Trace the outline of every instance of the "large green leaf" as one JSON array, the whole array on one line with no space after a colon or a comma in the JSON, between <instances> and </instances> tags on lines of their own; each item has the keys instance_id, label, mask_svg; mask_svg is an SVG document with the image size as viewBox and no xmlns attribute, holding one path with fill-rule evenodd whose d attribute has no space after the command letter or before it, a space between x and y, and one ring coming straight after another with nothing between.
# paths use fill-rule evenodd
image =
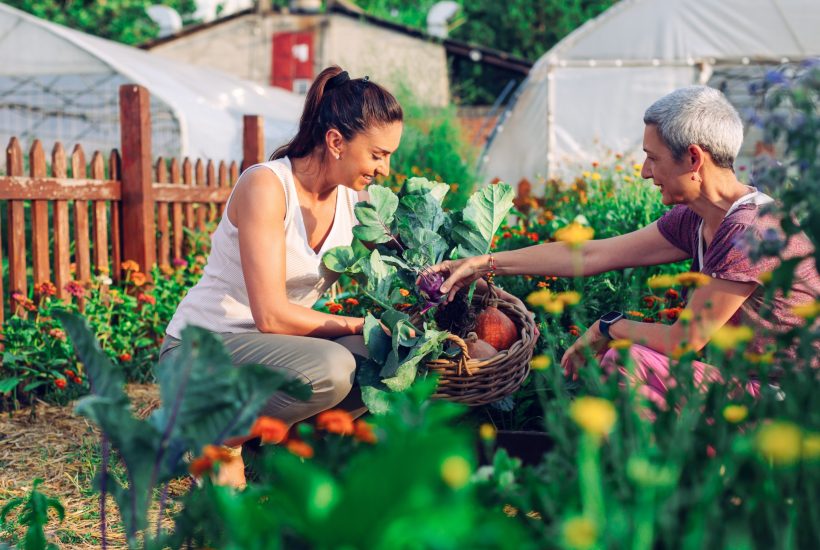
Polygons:
<instances>
[{"instance_id":1,"label":"large green leaf","mask_svg":"<svg viewBox=\"0 0 820 550\"><path fill-rule=\"evenodd\" d=\"M398 196L388 188L372 184L368 189L370 197L369 201L365 203L358 203L353 209L360 224L353 228L354 235L365 242L384 243L391 239L392 235L391 227L399 201Z\"/></svg>"},{"instance_id":2,"label":"large green leaf","mask_svg":"<svg viewBox=\"0 0 820 550\"><path fill-rule=\"evenodd\" d=\"M384 304L388 304L390 299L390 292L393 279L397 271L395 267L384 262L381 255L378 250L373 250L371 254L369 262L364 262L362 266L364 275L367 277L365 287L368 293Z\"/></svg>"},{"instance_id":3,"label":"large green leaf","mask_svg":"<svg viewBox=\"0 0 820 550\"><path fill-rule=\"evenodd\" d=\"M351 246L338 246L329 250L323 255L322 260L325 266L332 271L339 273L347 273L351 274L360 272L361 268L355 253Z\"/></svg>"},{"instance_id":4,"label":"large green leaf","mask_svg":"<svg viewBox=\"0 0 820 550\"><path fill-rule=\"evenodd\" d=\"M83 363L92 394L110 399L114 401L127 401L127 397L123 389L125 381L122 369L115 367L111 361L101 348L86 320L81 316L63 311L55 311L53 316L58 319L70 338L77 355Z\"/></svg>"},{"instance_id":5,"label":"large green leaf","mask_svg":"<svg viewBox=\"0 0 820 550\"><path fill-rule=\"evenodd\" d=\"M437 202L442 203L450 188L447 183L432 181L422 177L415 177L407 180L404 187L405 192L409 195L423 195L430 194Z\"/></svg>"},{"instance_id":6,"label":"large green leaf","mask_svg":"<svg viewBox=\"0 0 820 550\"><path fill-rule=\"evenodd\" d=\"M457 256L464 257L486 254L489 250L493 237L505 220L512 206L515 193L510 185L502 183L485 187L479 192L470 197L467 204L462 213L462 221L453 228L453 238L459 245L456 251Z\"/></svg>"},{"instance_id":7,"label":"large green leaf","mask_svg":"<svg viewBox=\"0 0 820 550\"><path fill-rule=\"evenodd\" d=\"M13 377L0 380L0 394L4 394L9 392L13 390L17 386L21 379L20 377Z\"/></svg>"},{"instance_id":8,"label":"large green leaf","mask_svg":"<svg viewBox=\"0 0 820 550\"><path fill-rule=\"evenodd\" d=\"M377 415L386 414L390 409L390 397L388 388L381 381L379 371L382 366L369 358L361 367L357 369L356 378L358 384L361 390L362 399L369 412Z\"/></svg>"},{"instance_id":9,"label":"large green leaf","mask_svg":"<svg viewBox=\"0 0 820 550\"><path fill-rule=\"evenodd\" d=\"M391 339L384 331L381 322L374 316L368 312L365 319L363 334L366 346L367 346L370 358L380 364L384 362L391 349Z\"/></svg>"},{"instance_id":10,"label":"large green leaf","mask_svg":"<svg viewBox=\"0 0 820 550\"><path fill-rule=\"evenodd\" d=\"M413 382L416 376L419 364L428 356L440 350L447 336L447 332L431 329L427 329L421 337L417 338L407 355L400 362L393 377L383 379L383 383L389 388L394 391L402 391L408 388Z\"/></svg>"}]
</instances>

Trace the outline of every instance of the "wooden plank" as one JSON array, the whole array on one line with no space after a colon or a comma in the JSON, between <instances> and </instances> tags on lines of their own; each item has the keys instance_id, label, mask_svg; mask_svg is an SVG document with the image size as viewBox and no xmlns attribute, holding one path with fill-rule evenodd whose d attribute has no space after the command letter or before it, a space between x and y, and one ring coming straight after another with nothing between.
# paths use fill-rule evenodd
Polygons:
<instances>
[{"instance_id":1,"label":"wooden plank","mask_svg":"<svg viewBox=\"0 0 820 550\"><path fill-rule=\"evenodd\" d=\"M173 259L182 258L184 237L183 224L183 205L175 200L172 204L172 224L173 246ZM179 186L181 180L180 175L179 165L176 159L173 159L170 167L170 178L171 184Z\"/></svg>"},{"instance_id":2,"label":"wooden plank","mask_svg":"<svg viewBox=\"0 0 820 550\"><path fill-rule=\"evenodd\" d=\"M75 280L83 283L91 280L90 245L89 232L88 201L79 199L74 199L74 238ZM87 178L87 170L84 151L78 143L72 152L71 159L72 175L79 178Z\"/></svg>"},{"instance_id":3,"label":"wooden plank","mask_svg":"<svg viewBox=\"0 0 820 550\"><path fill-rule=\"evenodd\" d=\"M216 179L215 170L215 166L212 160L208 160L206 167L206 187L212 188L216 188L218 184ZM205 205L207 218L207 222L213 222L216 218L217 212L216 205L210 202Z\"/></svg>"},{"instance_id":4,"label":"wooden plank","mask_svg":"<svg viewBox=\"0 0 820 550\"><path fill-rule=\"evenodd\" d=\"M152 189L150 98L147 89L141 86L128 84L120 86L120 114L122 157L122 228L128 228L128 236L123 241L123 256L125 260L134 260L139 264L144 273L149 274L156 261L156 237L153 194Z\"/></svg>"},{"instance_id":5,"label":"wooden plank","mask_svg":"<svg viewBox=\"0 0 820 550\"><path fill-rule=\"evenodd\" d=\"M54 240L53 244L54 268L54 282L57 289L57 296L62 299L68 299L69 295L65 289L65 285L71 280L70 267L70 241L68 204L67 200L55 200L53 208L53 230ZM65 151L61 143L57 142L52 151L52 176L57 179L65 179L67 175L67 164Z\"/></svg>"},{"instance_id":6,"label":"wooden plank","mask_svg":"<svg viewBox=\"0 0 820 550\"><path fill-rule=\"evenodd\" d=\"M162 202L157 204L157 228L160 238L158 244L157 258L160 265L170 265L170 239L169 216L169 203ZM158 157L156 164L156 174L155 178L157 182L164 183L168 181L167 167L163 157ZM156 203L156 196L154 193L155 199Z\"/></svg>"},{"instance_id":7,"label":"wooden plank","mask_svg":"<svg viewBox=\"0 0 820 550\"><path fill-rule=\"evenodd\" d=\"M24 177L0 176L0 194L10 200L71 200L75 199L88 201L93 200L119 200L121 193L121 187L120 182L102 179L98 180L86 178L73 179L52 177Z\"/></svg>"},{"instance_id":8,"label":"wooden plank","mask_svg":"<svg viewBox=\"0 0 820 550\"><path fill-rule=\"evenodd\" d=\"M8 249L9 290L10 295L17 292L27 296L26 261L25 209L23 200L9 200L8 205ZM6 151L6 173L13 176L23 176L23 159L22 150L16 137L12 137ZM15 304L12 299L10 311L15 312Z\"/></svg>"},{"instance_id":9,"label":"wooden plank","mask_svg":"<svg viewBox=\"0 0 820 550\"><path fill-rule=\"evenodd\" d=\"M154 183L153 188L154 198L157 203L184 203L186 207L194 203L225 203L232 189L216 187L211 188L205 187L198 188L198 187L187 188L179 185Z\"/></svg>"},{"instance_id":10,"label":"wooden plank","mask_svg":"<svg viewBox=\"0 0 820 550\"><path fill-rule=\"evenodd\" d=\"M110 205L111 229L111 257L112 265L111 276L114 282L119 282L121 278L122 248L121 205L121 200L111 200ZM119 153L117 149L113 149L109 156L109 177L111 180L118 181L121 173L121 163Z\"/></svg>"},{"instance_id":11,"label":"wooden plank","mask_svg":"<svg viewBox=\"0 0 820 550\"><path fill-rule=\"evenodd\" d=\"M199 202L195 207L196 229L200 232L205 232L206 204ZM205 188L205 184L204 165L201 159L197 159L195 166L195 185L200 189Z\"/></svg>"},{"instance_id":12,"label":"wooden plank","mask_svg":"<svg viewBox=\"0 0 820 550\"><path fill-rule=\"evenodd\" d=\"M36 293L42 283L50 281L49 246L49 236L48 202L44 200L33 200L31 206L32 256L34 289ZM32 178L40 178L47 176L47 167L43 148L40 140L34 140L29 155L29 173Z\"/></svg>"},{"instance_id":13,"label":"wooden plank","mask_svg":"<svg viewBox=\"0 0 820 550\"><path fill-rule=\"evenodd\" d=\"M243 150L242 169L243 171L252 165L260 163L264 161L264 122L262 117L257 115L245 115L243 118Z\"/></svg>"},{"instance_id":14,"label":"wooden plank","mask_svg":"<svg viewBox=\"0 0 820 550\"><path fill-rule=\"evenodd\" d=\"M193 166L189 158L186 157L183 162L182 171L183 178L182 179L182 184L188 186L194 186L193 173ZM192 229L194 228L194 208L192 203L186 201L184 208L184 219L185 227Z\"/></svg>"},{"instance_id":15,"label":"wooden plank","mask_svg":"<svg viewBox=\"0 0 820 550\"><path fill-rule=\"evenodd\" d=\"M93 208L92 237L94 256L94 266L98 274L109 274L108 237L108 204L104 201L93 201ZM105 162L103 156L99 151L95 151L92 157L91 166L91 177L94 179L104 179L105 175Z\"/></svg>"},{"instance_id":16,"label":"wooden plank","mask_svg":"<svg viewBox=\"0 0 820 550\"><path fill-rule=\"evenodd\" d=\"M228 177L228 172L227 167L224 161L220 161L218 169L218 186L221 188L229 188L230 184ZM219 203L218 208L218 215L221 217L224 213L225 203Z\"/></svg>"}]
</instances>

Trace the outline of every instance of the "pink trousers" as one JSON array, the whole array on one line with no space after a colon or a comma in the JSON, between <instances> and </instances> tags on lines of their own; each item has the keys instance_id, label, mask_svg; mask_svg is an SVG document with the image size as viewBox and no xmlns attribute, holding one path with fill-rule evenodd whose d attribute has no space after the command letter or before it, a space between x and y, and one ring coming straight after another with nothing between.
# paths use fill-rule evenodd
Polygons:
<instances>
[{"instance_id":1,"label":"pink trousers","mask_svg":"<svg viewBox=\"0 0 820 550\"><path fill-rule=\"evenodd\" d=\"M661 353L639 345L632 345L629 351L631 358L635 365L633 370L629 370L621 364L619 351L614 349L608 350L601 360L601 365L604 372L610 374L617 371L624 380L637 387L639 392L662 409L667 409L666 394L669 388L675 387L676 383L675 364L670 367L670 359ZM742 389L739 383L726 382L717 368L695 360L692 365L694 381L704 392L708 384L719 384L727 386L727 392L733 394ZM745 390L754 397L759 397L759 381L748 381Z\"/></svg>"}]
</instances>

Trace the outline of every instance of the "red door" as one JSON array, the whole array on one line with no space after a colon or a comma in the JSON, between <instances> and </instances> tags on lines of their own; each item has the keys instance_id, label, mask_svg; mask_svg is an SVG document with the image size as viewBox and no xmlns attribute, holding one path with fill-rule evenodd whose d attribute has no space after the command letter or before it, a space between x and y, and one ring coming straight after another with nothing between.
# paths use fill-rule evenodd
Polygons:
<instances>
[{"instance_id":1,"label":"red door","mask_svg":"<svg viewBox=\"0 0 820 550\"><path fill-rule=\"evenodd\" d=\"M313 32L298 31L296 32L281 32L273 34L273 40L271 82L273 86L284 88L299 93L305 93L314 77L313 70Z\"/></svg>"}]
</instances>

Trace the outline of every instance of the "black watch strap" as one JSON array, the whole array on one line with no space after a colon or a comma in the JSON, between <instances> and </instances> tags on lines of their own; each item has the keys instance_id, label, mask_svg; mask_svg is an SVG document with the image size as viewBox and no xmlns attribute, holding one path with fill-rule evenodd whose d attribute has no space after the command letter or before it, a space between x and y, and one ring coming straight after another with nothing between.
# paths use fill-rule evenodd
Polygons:
<instances>
[{"instance_id":1,"label":"black watch strap","mask_svg":"<svg viewBox=\"0 0 820 550\"><path fill-rule=\"evenodd\" d=\"M624 318L624 313L616 311L611 311L604 315L599 319L599 329L602 335L611 340L613 339L610 333L610 327L615 323Z\"/></svg>"}]
</instances>

